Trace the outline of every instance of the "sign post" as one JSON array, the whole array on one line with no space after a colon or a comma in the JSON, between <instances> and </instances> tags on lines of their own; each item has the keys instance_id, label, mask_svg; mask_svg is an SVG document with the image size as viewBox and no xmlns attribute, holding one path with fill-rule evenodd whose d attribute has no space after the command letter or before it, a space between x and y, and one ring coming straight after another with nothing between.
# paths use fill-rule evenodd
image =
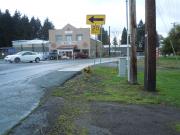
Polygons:
<instances>
[{"instance_id":1,"label":"sign post","mask_svg":"<svg viewBox=\"0 0 180 135\"><path fill-rule=\"evenodd\" d=\"M91 25L91 34L95 35L96 39L96 58L97 56L97 43L98 37L97 39L98 35L100 35L101 33L101 40L100 55L100 62L101 64L102 50L102 44L103 46L102 42L102 25L106 24L105 23L105 17L106 19L105 15L87 15L86 18L86 24Z\"/></svg>"}]
</instances>

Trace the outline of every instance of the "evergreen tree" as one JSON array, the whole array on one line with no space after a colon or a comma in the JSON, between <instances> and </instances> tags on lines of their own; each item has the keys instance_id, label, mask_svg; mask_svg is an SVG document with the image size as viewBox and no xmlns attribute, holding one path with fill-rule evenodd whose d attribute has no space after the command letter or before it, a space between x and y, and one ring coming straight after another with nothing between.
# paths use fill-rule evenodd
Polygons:
<instances>
[{"instance_id":1,"label":"evergreen tree","mask_svg":"<svg viewBox=\"0 0 180 135\"><path fill-rule=\"evenodd\" d=\"M16 11L15 12L12 18L13 20L13 40L20 40L21 38L21 32L19 31L21 28L21 16L20 12Z\"/></svg>"},{"instance_id":2,"label":"evergreen tree","mask_svg":"<svg viewBox=\"0 0 180 135\"><path fill-rule=\"evenodd\" d=\"M121 38L121 44L127 44L127 29L124 27Z\"/></svg>"},{"instance_id":3,"label":"evergreen tree","mask_svg":"<svg viewBox=\"0 0 180 135\"><path fill-rule=\"evenodd\" d=\"M21 18L20 25L21 23L20 31L22 35L21 34L21 39L28 40L32 39L31 38L31 28L29 20L27 16L25 15Z\"/></svg>"},{"instance_id":4,"label":"evergreen tree","mask_svg":"<svg viewBox=\"0 0 180 135\"><path fill-rule=\"evenodd\" d=\"M29 22L29 18L25 15L21 17L21 13L19 11L15 11L14 15L12 17L7 9L4 14L0 9L0 47L11 47L12 45L12 41L15 40L28 40L36 38L42 38L47 40L49 35L48 31L50 30L48 29L54 29L54 25L47 19L44 21L43 28L40 21L38 18L36 20L33 16Z\"/></svg>"},{"instance_id":5,"label":"evergreen tree","mask_svg":"<svg viewBox=\"0 0 180 135\"><path fill-rule=\"evenodd\" d=\"M113 40L113 45L116 45L114 46L118 45L117 38L118 37L114 37Z\"/></svg>"},{"instance_id":6,"label":"evergreen tree","mask_svg":"<svg viewBox=\"0 0 180 135\"><path fill-rule=\"evenodd\" d=\"M115 56L116 54L118 42L117 41L117 37L114 37L113 40L113 45L115 46L114 51L115 49Z\"/></svg>"},{"instance_id":7,"label":"evergreen tree","mask_svg":"<svg viewBox=\"0 0 180 135\"><path fill-rule=\"evenodd\" d=\"M53 26L52 22L50 22L48 18L46 18L42 27L41 34L41 39L48 40L49 38L49 31L50 29L54 29L54 24Z\"/></svg>"},{"instance_id":8,"label":"evergreen tree","mask_svg":"<svg viewBox=\"0 0 180 135\"><path fill-rule=\"evenodd\" d=\"M137 51L144 51L145 41L145 25L141 19L137 27L137 39L136 43L137 47Z\"/></svg>"},{"instance_id":9,"label":"evergreen tree","mask_svg":"<svg viewBox=\"0 0 180 135\"><path fill-rule=\"evenodd\" d=\"M8 47L12 46L12 43L11 43L13 35L13 22L11 16L9 12L9 10L6 10L4 14L2 13L1 12L0 23L0 33L1 31L0 36L1 40L0 38L0 43L1 47Z\"/></svg>"},{"instance_id":10,"label":"evergreen tree","mask_svg":"<svg viewBox=\"0 0 180 135\"><path fill-rule=\"evenodd\" d=\"M40 38L41 36L41 30L42 28L40 20L38 18L36 19L33 17L32 17L30 22L31 28L31 39Z\"/></svg>"},{"instance_id":11,"label":"evergreen tree","mask_svg":"<svg viewBox=\"0 0 180 135\"><path fill-rule=\"evenodd\" d=\"M105 45L109 44L109 40L108 31L106 31L102 26L102 40L103 45ZM98 40L100 40L101 42L101 34L98 35Z\"/></svg>"}]
</instances>

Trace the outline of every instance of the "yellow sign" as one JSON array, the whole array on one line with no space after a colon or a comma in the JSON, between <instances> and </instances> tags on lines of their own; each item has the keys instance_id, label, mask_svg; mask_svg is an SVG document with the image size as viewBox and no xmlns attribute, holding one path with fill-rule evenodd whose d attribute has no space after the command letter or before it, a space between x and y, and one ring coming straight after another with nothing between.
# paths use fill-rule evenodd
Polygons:
<instances>
[{"instance_id":1,"label":"yellow sign","mask_svg":"<svg viewBox=\"0 0 180 135\"><path fill-rule=\"evenodd\" d=\"M100 34L100 25L91 25L91 34L98 35Z\"/></svg>"},{"instance_id":2,"label":"yellow sign","mask_svg":"<svg viewBox=\"0 0 180 135\"><path fill-rule=\"evenodd\" d=\"M90 25L101 25L105 24L105 15L87 15L86 18L86 23Z\"/></svg>"}]
</instances>

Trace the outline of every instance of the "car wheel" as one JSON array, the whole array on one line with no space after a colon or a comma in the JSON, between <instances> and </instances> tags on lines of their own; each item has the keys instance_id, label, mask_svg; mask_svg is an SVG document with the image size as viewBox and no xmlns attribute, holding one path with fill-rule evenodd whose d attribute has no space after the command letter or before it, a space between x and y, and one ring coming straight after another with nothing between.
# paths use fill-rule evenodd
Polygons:
<instances>
[{"instance_id":1,"label":"car wheel","mask_svg":"<svg viewBox=\"0 0 180 135\"><path fill-rule=\"evenodd\" d=\"M20 58L15 58L14 61L15 63L19 63L20 62Z\"/></svg>"},{"instance_id":2,"label":"car wheel","mask_svg":"<svg viewBox=\"0 0 180 135\"><path fill-rule=\"evenodd\" d=\"M35 60L36 63L39 63L40 60L41 59L37 57Z\"/></svg>"}]
</instances>

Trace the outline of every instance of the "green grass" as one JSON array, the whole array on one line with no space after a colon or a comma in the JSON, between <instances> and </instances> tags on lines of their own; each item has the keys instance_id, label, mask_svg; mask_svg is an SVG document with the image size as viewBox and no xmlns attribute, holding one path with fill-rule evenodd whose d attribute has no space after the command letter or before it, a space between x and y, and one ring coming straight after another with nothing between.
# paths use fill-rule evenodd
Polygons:
<instances>
[{"instance_id":1,"label":"green grass","mask_svg":"<svg viewBox=\"0 0 180 135\"><path fill-rule=\"evenodd\" d=\"M117 72L115 68L99 67L94 67L93 70L92 74L88 75L82 74L67 82L64 86L57 89L53 94L55 96L60 96L65 98L66 99L83 99L87 101L96 101L111 102L115 102L131 104L147 104L145 103L152 104L157 104L159 103L159 99L157 95L153 93L150 93L143 91L143 86L141 85L129 85L125 79L120 78L117 76Z\"/></svg>"},{"instance_id":2,"label":"green grass","mask_svg":"<svg viewBox=\"0 0 180 135\"><path fill-rule=\"evenodd\" d=\"M177 56L177 60L176 57L171 57L173 56L169 57L161 57L158 59L157 60L157 65L159 68L163 68L161 67L166 68L180 68L180 56Z\"/></svg>"},{"instance_id":3,"label":"green grass","mask_svg":"<svg viewBox=\"0 0 180 135\"><path fill-rule=\"evenodd\" d=\"M167 59L163 58L159 60L161 64L157 69L157 88L158 92L154 93L151 93L143 90L143 74L141 71L138 75L139 85L129 85L125 78L121 78L117 76L117 69L113 68L98 66L91 69L93 71L90 74L84 73L67 82L64 86L56 89L53 94L55 96L59 96L63 97L67 99L83 99L87 101L93 101L114 102L130 104L166 104L171 105L180 106L180 69L176 67L176 61L173 59ZM169 65L170 69L165 66ZM167 68L162 68L163 67Z\"/></svg>"},{"instance_id":4,"label":"green grass","mask_svg":"<svg viewBox=\"0 0 180 135\"><path fill-rule=\"evenodd\" d=\"M143 72L138 72L138 79L139 85L131 85L128 83L126 78L121 78L117 76L117 68L114 68L98 66L91 68L91 72L87 73L88 72L83 72L79 75L65 83L64 85L54 90L53 96L59 96L64 98L67 103L63 109L61 114L57 120L57 122L52 130L49 135L56 135L60 134L69 135L87 135L89 131L85 128L79 128L75 122L75 119L89 111L87 103L90 101L113 102L128 104L156 104L171 105L179 107L180 105L180 68L177 67L177 61L173 58L161 58L156 62L158 62L157 73L157 92L152 93L143 90L143 81L144 77ZM175 128L177 132L180 132L180 123L175 123L177 124L173 124L173 128ZM144 61L140 61L138 66L143 66Z\"/></svg>"},{"instance_id":5,"label":"green grass","mask_svg":"<svg viewBox=\"0 0 180 135\"><path fill-rule=\"evenodd\" d=\"M175 128L177 132L180 132L180 123L176 123L178 124L175 124Z\"/></svg>"},{"instance_id":6,"label":"green grass","mask_svg":"<svg viewBox=\"0 0 180 135\"><path fill-rule=\"evenodd\" d=\"M157 78L157 88L159 100L160 100L162 104L163 102L172 105L180 106L180 70L180 57L178 57L178 62L175 57L161 57L161 58L157 60L157 75L156 80ZM142 84L143 84L143 80L144 78L143 73L139 73L138 78L139 82Z\"/></svg>"}]
</instances>

